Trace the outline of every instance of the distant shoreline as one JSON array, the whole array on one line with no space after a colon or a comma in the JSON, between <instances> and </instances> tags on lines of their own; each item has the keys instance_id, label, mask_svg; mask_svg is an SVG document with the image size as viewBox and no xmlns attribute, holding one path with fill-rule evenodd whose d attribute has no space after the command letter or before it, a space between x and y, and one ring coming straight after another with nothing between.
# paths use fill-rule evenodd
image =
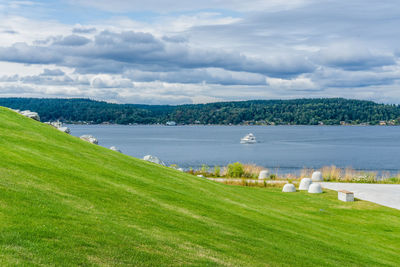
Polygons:
<instances>
[{"instance_id":1,"label":"distant shoreline","mask_svg":"<svg viewBox=\"0 0 400 267\"><path fill-rule=\"evenodd\" d=\"M63 122L64 124L69 125L99 125L108 126L106 125L115 126L164 126L168 127L191 126L228 126L232 127L237 126L263 127L267 127L288 126L299 126L322 127L338 127L336 126L345 127L355 127L353 126L362 127L396 127L400 126L400 125L376 125L366 124L368 125L360 124L349 124L343 125L339 124L327 125L321 125L299 124L288 124L266 125L259 125L237 124L231 124L233 125L225 124L178 124L174 126L170 126L165 124L156 124L158 123L150 124L140 124L136 123L128 124L106 123L90 123L70 122Z\"/></svg>"},{"instance_id":2,"label":"distant shoreline","mask_svg":"<svg viewBox=\"0 0 400 267\"><path fill-rule=\"evenodd\" d=\"M223 102L202 104L172 105L117 104L87 99L63 99L41 98L0 98L0 105L14 109L34 111L38 113L43 121L54 121L59 120L63 122L90 124L112 123L120 125L141 124L199 125L314 125L400 125L400 105L381 104L370 101L339 98L317 98L282 100L256 100Z\"/></svg>"}]
</instances>

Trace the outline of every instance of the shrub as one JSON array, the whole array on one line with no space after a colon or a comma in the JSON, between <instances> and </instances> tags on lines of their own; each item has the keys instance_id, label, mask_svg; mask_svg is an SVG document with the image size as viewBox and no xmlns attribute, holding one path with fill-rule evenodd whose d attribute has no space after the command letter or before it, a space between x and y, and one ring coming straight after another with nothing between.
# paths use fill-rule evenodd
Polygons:
<instances>
[{"instance_id":1,"label":"shrub","mask_svg":"<svg viewBox=\"0 0 400 267\"><path fill-rule=\"evenodd\" d=\"M241 163L237 162L236 163L230 164L228 166L227 171L227 175L228 177L239 178L243 176L244 172L243 165Z\"/></svg>"},{"instance_id":2,"label":"shrub","mask_svg":"<svg viewBox=\"0 0 400 267\"><path fill-rule=\"evenodd\" d=\"M220 166L214 166L214 174L216 177L220 177L221 171L221 170Z\"/></svg>"},{"instance_id":3,"label":"shrub","mask_svg":"<svg viewBox=\"0 0 400 267\"><path fill-rule=\"evenodd\" d=\"M205 164L203 164L201 168L201 172L204 174L207 174L209 170L209 166Z\"/></svg>"},{"instance_id":4,"label":"shrub","mask_svg":"<svg viewBox=\"0 0 400 267\"><path fill-rule=\"evenodd\" d=\"M382 181L384 182L391 183L395 183L399 184L400 182L400 177L391 177L393 178L388 178Z\"/></svg>"},{"instance_id":5,"label":"shrub","mask_svg":"<svg viewBox=\"0 0 400 267\"><path fill-rule=\"evenodd\" d=\"M171 163L170 168L178 169L178 165L176 164L172 164Z\"/></svg>"}]
</instances>

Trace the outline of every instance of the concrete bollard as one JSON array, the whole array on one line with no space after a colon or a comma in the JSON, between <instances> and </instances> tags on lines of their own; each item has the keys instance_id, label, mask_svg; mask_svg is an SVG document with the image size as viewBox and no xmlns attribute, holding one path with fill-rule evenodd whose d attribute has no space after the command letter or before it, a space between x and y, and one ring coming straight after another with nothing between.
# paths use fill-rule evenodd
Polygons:
<instances>
[{"instance_id":1,"label":"concrete bollard","mask_svg":"<svg viewBox=\"0 0 400 267\"><path fill-rule=\"evenodd\" d=\"M268 170L264 170L260 171L258 178L259 179L269 179L269 177L270 175Z\"/></svg>"},{"instance_id":2,"label":"concrete bollard","mask_svg":"<svg viewBox=\"0 0 400 267\"><path fill-rule=\"evenodd\" d=\"M313 171L312 177L313 178L311 178L313 182L322 182L323 180L322 173L319 171L315 171L314 173Z\"/></svg>"},{"instance_id":3,"label":"concrete bollard","mask_svg":"<svg viewBox=\"0 0 400 267\"><path fill-rule=\"evenodd\" d=\"M320 193L324 192L322 190L322 186L318 183L313 183L309 186L308 193Z\"/></svg>"},{"instance_id":4,"label":"concrete bollard","mask_svg":"<svg viewBox=\"0 0 400 267\"><path fill-rule=\"evenodd\" d=\"M296 188L295 188L294 184L285 184L282 190L282 192L296 192Z\"/></svg>"},{"instance_id":5,"label":"concrete bollard","mask_svg":"<svg viewBox=\"0 0 400 267\"><path fill-rule=\"evenodd\" d=\"M354 200L354 193L346 190L339 190L338 193L338 199L345 202L353 202Z\"/></svg>"},{"instance_id":6,"label":"concrete bollard","mask_svg":"<svg viewBox=\"0 0 400 267\"><path fill-rule=\"evenodd\" d=\"M299 186L299 190L303 190L307 191L312 183L312 182L311 178L303 178L303 180L302 178Z\"/></svg>"}]
</instances>

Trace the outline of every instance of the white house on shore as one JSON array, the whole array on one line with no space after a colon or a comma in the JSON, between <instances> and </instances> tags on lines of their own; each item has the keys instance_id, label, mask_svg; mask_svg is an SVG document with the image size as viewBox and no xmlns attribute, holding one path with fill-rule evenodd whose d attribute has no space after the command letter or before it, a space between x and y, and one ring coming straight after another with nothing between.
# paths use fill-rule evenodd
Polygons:
<instances>
[{"instance_id":1,"label":"white house on shore","mask_svg":"<svg viewBox=\"0 0 400 267\"><path fill-rule=\"evenodd\" d=\"M167 121L166 124L168 126L176 126L177 125L175 121Z\"/></svg>"}]
</instances>

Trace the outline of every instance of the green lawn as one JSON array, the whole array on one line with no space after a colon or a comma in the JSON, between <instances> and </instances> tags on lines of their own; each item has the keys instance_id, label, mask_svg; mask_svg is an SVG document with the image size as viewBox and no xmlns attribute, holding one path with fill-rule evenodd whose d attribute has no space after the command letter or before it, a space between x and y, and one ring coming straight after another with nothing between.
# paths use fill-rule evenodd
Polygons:
<instances>
[{"instance_id":1,"label":"green lawn","mask_svg":"<svg viewBox=\"0 0 400 267\"><path fill-rule=\"evenodd\" d=\"M63 133L49 126L24 117L6 109L0 107L0 265L69 265L162 265L307 266L317 265L336 266L398 266L400 262L400 211L361 201L346 203L338 201L336 192L313 195L301 192L289 194L281 193L279 188L254 188L226 185L209 181L127 156L102 147L90 144Z\"/></svg>"}]
</instances>

